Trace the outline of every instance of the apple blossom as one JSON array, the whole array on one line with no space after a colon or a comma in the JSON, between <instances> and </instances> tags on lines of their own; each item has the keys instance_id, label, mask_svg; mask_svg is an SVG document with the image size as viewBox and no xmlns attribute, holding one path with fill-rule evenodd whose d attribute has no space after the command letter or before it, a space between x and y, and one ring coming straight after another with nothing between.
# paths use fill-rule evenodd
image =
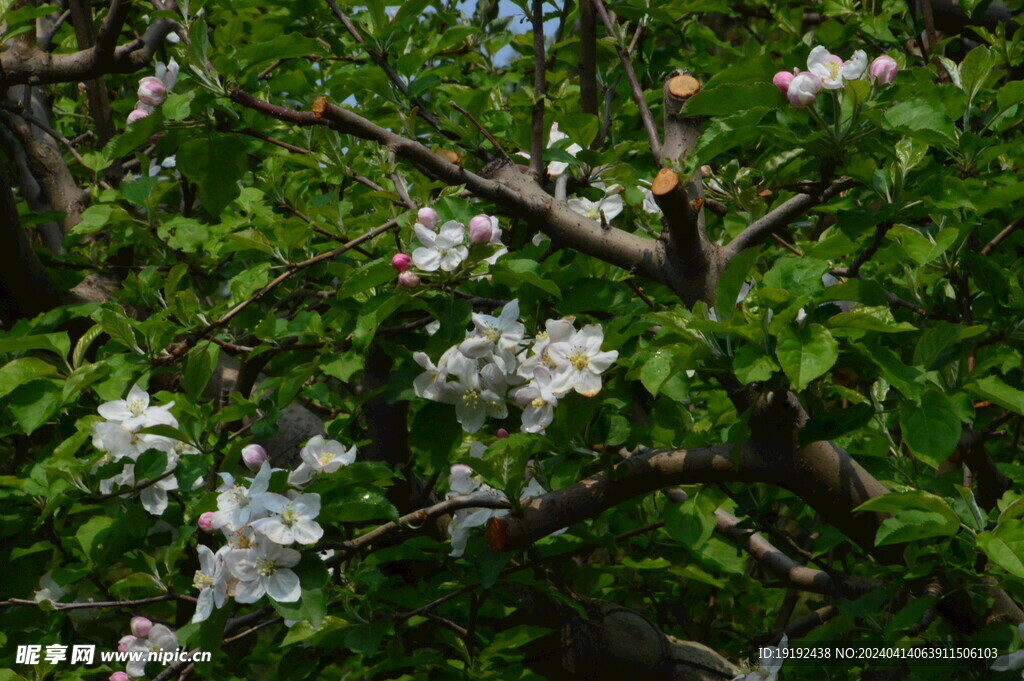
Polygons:
<instances>
[{"instance_id":1,"label":"apple blossom","mask_svg":"<svg viewBox=\"0 0 1024 681\"><path fill-rule=\"evenodd\" d=\"M134 108L128 115L126 119L126 123L130 125L137 121L148 116L150 112L144 109L138 108Z\"/></svg>"},{"instance_id":2,"label":"apple blossom","mask_svg":"<svg viewBox=\"0 0 1024 681\"><path fill-rule=\"evenodd\" d=\"M129 645L136 640L136 637L131 635L124 635L119 641L117 650L120 652L127 652Z\"/></svg>"},{"instance_id":3,"label":"apple blossom","mask_svg":"<svg viewBox=\"0 0 1024 681\"><path fill-rule=\"evenodd\" d=\"M401 286L405 288L414 288L420 284L420 278L416 273L409 271L399 273L398 281Z\"/></svg>"},{"instance_id":4,"label":"apple blossom","mask_svg":"<svg viewBox=\"0 0 1024 681\"><path fill-rule=\"evenodd\" d=\"M874 59L870 66L869 73L871 80L881 85L886 85L892 83L898 71L898 63L892 58L885 54Z\"/></svg>"},{"instance_id":5,"label":"apple blossom","mask_svg":"<svg viewBox=\"0 0 1024 681\"><path fill-rule=\"evenodd\" d=\"M197 520L197 524L200 529L206 532L210 532L213 528L212 523L213 512L208 511L201 514Z\"/></svg>"},{"instance_id":6,"label":"apple blossom","mask_svg":"<svg viewBox=\"0 0 1024 681\"><path fill-rule=\"evenodd\" d=\"M129 681L130 677L123 671L116 671L109 676L109 681Z\"/></svg>"},{"instance_id":7,"label":"apple blossom","mask_svg":"<svg viewBox=\"0 0 1024 681\"><path fill-rule=\"evenodd\" d=\"M819 78L807 72L801 72L793 78L787 91L787 97L789 101L793 106L804 107L814 102L817 95L821 90L822 86Z\"/></svg>"},{"instance_id":8,"label":"apple blossom","mask_svg":"<svg viewBox=\"0 0 1024 681\"><path fill-rule=\"evenodd\" d=\"M216 554L206 546L201 544L197 546L200 565L200 569L196 571L193 580L193 586L200 591L196 606L196 610L192 619L193 623L204 621L210 616L214 607L218 609L222 607L227 599L228 591L228 578L223 554L224 548Z\"/></svg>"},{"instance_id":9,"label":"apple blossom","mask_svg":"<svg viewBox=\"0 0 1024 681\"><path fill-rule=\"evenodd\" d=\"M562 140L568 139L568 135L560 131L556 121L550 128L547 147L550 148ZM547 172L550 177L557 177L563 174L568 168L568 163L560 161L551 161L547 167ZM580 151L582 151L582 147L575 143L571 143L566 147L565 151L575 158Z\"/></svg>"},{"instance_id":10,"label":"apple blossom","mask_svg":"<svg viewBox=\"0 0 1024 681\"><path fill-rule=\"evenodd\" d=\"M137 659L132 659L126 666L126 671L129 677L138 677L143 676L148 653L159 653L163 651L176 651L179 646L176 634L165 625L157 624L152 626L146 637L138 637L128 645L127 652L136 654Z\"/></svg>"},{"instance_id":11,"label":"apple blossom","mask_svg":"<svg viewBox=\"0 0 1024 681\"><path fill-rule=\"evenodd\" d=\"M300 598L301 592L299 578L291 568L298 564L301 556L298 551L282 547L263 537L258 537L250 549L233 549L226 552L225 557L227 569L239 582L235 587L233 595L238 603L255 603L265 594L280 602L294 602Z\"/></svg>"},{"instance_id":12,"label":"apple blossom","mask_svg":"<svg viewBox=\"0 0 1024 681\"><path fill-rule=\"evenodd\" d=\"M576 331L573 325L574 317L556 320L546 320L545 325L545 331L538 333L535 337L531 356L522 361L519 368L519 375L524 378L529 379L533 377L535 368L540 365L553 366L547 354L547 349L550 344L569 340Z\"/></svg>"},{"instance_id":13,"label":"apple blossom","mask_svg":"<svg viewBox=\"0 0 1024 681\"><path fill-rule=\"evenodd\" d=\"M318 474L336 472L342 465L347 466L354 462L357 454L356 446L352 446L347 450L338 442L334 440L327 440L318 435L309 440L300 452L300 458L302 462L289 476L289 483L295 485L304 484Z\"/></svg>"},{"instance_id":14,"label":"apple blossom","mask_svg":"<svg viewBox=\"0 0 1024 681\"><path fill-rule=\"evenodd\" d=\"M530 433L541 433L552 423L554 416L554 409L557 405L558 399L551 391L552 374L545 366L537 366L534 370L533 379L528 386L517 390L515 398L517 403L525 409L522 415L522 431Z\"/></svg>"},{"instance_id":15,"label":"apple blossom","mask_svg":"<svg viewBox=\"0 0 1024 681\"><path fill-rule=\"evenodd\" d=\"M503 395L505 386L501 376L494 364L489 364L482 373L475 370L463 371L456 374L457 381L445 383L445 393L443 401L454 403L456 410L456 418L467 432L474 433L478 431L488 416L499 419L507 417L507 409Z\"/></svg>"},{"instance_id":16,"label":"apple blossom","mask_svg":"<svg viewBox=\"0 0 1024 681\"><path fill-rule=\"evenodd\" d=\"M567 201L568 205L574 212L594 220L610 222L623 211L623 201L621 196L617 194L610 194L595 202L585 198L572 198Z\"/></svg>"},{"instance_id":17,"label":"apple blossom","mask_svg":"<svg viewBox=\"0 0 1024 681\"><path fill-rule=\"evenodd\" d=\"M548 349L548 353L554 366L552 371L556 375L550 386L551 392L558 396L573 389L585 396L595 396L601 389L600 374L607 370L618 357L618 351L604 352L600 350L603 339L603 331L599 325L592 324L575 333L569 340L552 344Z\"/></svg>"},{"instance_id":18,"label":"apple blossom","mask_svg":"<svg viewBox=\"0 0 1024 681\"><path fill-rule=\"evenodd\" d=\"M472 319L476 332L459 345L459 351L467 357L477 359L487 357L497 347L513 349L522 341L525 328L523 324L518 321L519 313L519 302L517 298L504 305L498 317L473 312Z\"/></svg>"},{"instance_id":19,"label":"apple blossom","mask_svg":"<svg viewBox=\"0 0 1024 681\"><path fill-rule=\"evenodd\" d=\"M141 616L134 616L130 622L130 627L132 634L137 637L147 637L153 626L152 621L145 617Z\"/></svg>"},{"instance_id":20,"label":"apple blossom","mask_svg":"<svg viewBox=\"0 0 1024 681\"><path fill-rule=\"evenodd\" d=\"M412 259L408 254L402 253L396 253L391 260L391 266L399 272L403 272L409 269L412 263Z\"/></svg>"},{"instance_id":21,"label":"apple blossom","mask_svg":"<svg viewBox=\"0 0 1024 681\"><path fill-rule=\"evenodd\" d=\"M428 229L432 230L436 228L439 217L437 211L430 207L423 207L418 210L417 215L417 221Z\"/></svg>"},{"instance_id":22,"label":"apple blossom","mask_svg":"<svg viewBox=\"0 0 1024 681\"><path fill-rule=\"evenodd\" d=\"M416 352L413 356L414 360L425 370L414 381L413 385L415 394L419 397L435 401L441 400L447 376L447 367L435 365L425 352Z\"/></svg>"},{"instance_id":23,"label":"apple blossom","mask_svg":"<svg viewBox=\"0 0 1024 681\"><path fill-rule=\"evenodd\" d=\"M292 494L290 498L274 493L268 493L263 502L265 507L272 515L252 522L252 528L277 544L286 545L296 542L302 544L315 544L323 535L323 530L315 520L320 511L321 500L319 494Z\"/></svg>"},{"instance_id":24,"label":"apple blossom","mask_svg":"<svg viewBox=\"0 0 1024 681\"><path fill-rule=\"evenodd\" d=\"M773 78L773 84L785 94L787 93L789 86L796 74L797 73L786 71L780 71L775 74Z\"/></svg>"},{"instance_id":25,"label":"apple blossom","mask_svg":"<svg viewBox=\"0 0 1024 681\"><path fill-rule=\"evenodd\" d=\"M449 221L444 224L436 234L422 225L417 223L414 228L417 238L423 246L415 250L412 255L413 263L421 270L428 272L433 272L439 269L446 271L454 271L468 255L468 250L465 246L461 245L465 237L463 224L455 221Z\"/></svg>"},{"instance_id":26,"label":"apple blossom","mask_svg":"<svg viewBox=\"0 0 1024 681\"><path fill-rule=\"evenodd\" d=\"M264 462L268 460L268 454L264 448L257 444L251 444L244 447L241 452L242 459L246 467L253 471L258 471Z\"/></svg>"},{"instance_id":27,"label":"apple blossom","mask_svg":"<svg viewBox=\"0 0 1024 681\"><path fill-rule=\"evenodd\" d=\"M653 192L649 188L641 187L640 190L644 197L642 204L642 208L646 214L660 214L662 211L654 198Z\"/></svg>"},{"instance_id":28,"label":"apple blossom","mask_svg":"<svg viewBox=\"0 0 1024 681\"><path fill-rule=\"evenodd\" d=\"M109 421L116 421L121 423L125 429L134 430L160 424L177 426L177 422L169 410L174 405L173 401L162 406L150 406L150 396L136 384L131 389L126 399L107 402L99 406L98 411L101 416Z\"/></svg>"},{"instance_id":29,"label":"apple blossom","mask_svg":"<svg viewBox=\"0 0 1024 681\"><path fill-rule=\"evenodd\" d=\"M139 80L138 96L140 101L147 105L155 107L160 105L165 101L167 94L167 89L161 79L153 76L147 76Z\"/></svg>"},{"instance_id":30,"label":"apple blossom","mask_svg":"<svg viewBox=\"0 0 1024 681\"><path fill-rule=\"evenodd\" d=\"M849 61L845 62L839 57L830 53L825 47L819 45L812 49L808 57L807 63L808 71L820 81L822 87L826 89L841 89L844 85L844 81L858 79L863 73L866 66L866 55L863 50L856 51ZM792 87L792 82L786 94L789 95Z\"/></svg>"},{"instance_id":31,"label":"apple blossom","mask_svg":"<svg viewBox=\"0 0 1024 681\"><path fill-rule=\"evenodd\" d=\"M224 482L218 489L218 509L211 518L211 526L216 529L225 528L234 531L239 530L253 519L263 513L262 498L267 491L272 470L268 462L264 462L261 468L248 487L234 483L233 477L225 473L220 474Z\"/></svg>"},{"instance_id":32,"label":"apple blossom","mask_svg":"<svg viewBox=\"0 0 1024 681\"><path fill-rule=\"evenodd\" d=\"M176 83L180 68L175 59L172 58L166 65L162 62L158 62L155 66L155 76L162 81L167 91L170 92L174 87Z\"/></svg>"},{"instance_id":33,"label":"apple blossom","mask_svg":"<svg viewBox=\"0 0 1024 681\"><path fill-rule=\"evenodd\" d=\"M469 223L469 238L473 243L482 244L489 242L491 240L493 232L497 229L497 218L481 214L473 217Z\"/></svg>"}]
</instances>

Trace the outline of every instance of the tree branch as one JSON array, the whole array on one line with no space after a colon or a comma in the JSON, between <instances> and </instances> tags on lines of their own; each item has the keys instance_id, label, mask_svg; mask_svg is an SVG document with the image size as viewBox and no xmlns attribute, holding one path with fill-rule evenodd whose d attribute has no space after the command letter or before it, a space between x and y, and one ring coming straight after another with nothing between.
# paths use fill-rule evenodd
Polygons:
<instances>
[{"instance_id":1,"label":"tree branch","mask_svg":"<svg viewBox=\"0 0 1024 681\"><path fill-rule=\"evenodd\" d=\"M788 224L792 219L816 206L826 202L841 192L857 184L855 180L845 177L836 180L819 191L795 196L778 205L763 217L753 222L731 241L722 251L726 263L743 250L759 244L768 237L770 233Z\"/></svg>"},{"instance_id":2,"label":"tree branch","mask_svg":"<svg viewBox=\"0 0 1024 681\"><path fill-rule=\"evenodd\" d=\"M629 55L619 39L613 21L602 0L591 0L608 33L615 39L616 50L631 87L634 100L638 108L643 125L648 136L651 150L655 163L660 165L662 156L661 143L653 117L644 95L643 90L638 80Z\"/></svg>"},{"instance_id":3,"label":"tree branch","mask_svg":"<svg viewBox=\"0 0 1024 681\"><path fill-rule=\"evenodd\" d=\"M598 98L596 60L597 42L595 8L592 0L579 0L580 26L579 63L581 108L583 112L598 116Z\"/></svg>"}]
</instances>

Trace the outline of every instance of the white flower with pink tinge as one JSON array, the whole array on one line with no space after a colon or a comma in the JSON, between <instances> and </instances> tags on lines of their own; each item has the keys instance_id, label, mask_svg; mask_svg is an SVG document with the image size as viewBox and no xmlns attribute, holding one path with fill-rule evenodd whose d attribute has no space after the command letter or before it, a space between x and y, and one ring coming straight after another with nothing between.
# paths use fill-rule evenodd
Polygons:
<instances>
[{"instance_id":1,"label":"white flower with pink tinge","mask_svg":"<svg viewBox=\"0 0 1024 681\"><path fill-rule=\"evenodd\" d=\"M437 234L421 224L415 224L414 229L417 238L423 246L414 250L412 257L414 265L419 269L426 272L433 272L439 269L448 272L455 270L468 256L468 249L463 244L465 237L464 227L460 222L450 221L443 224Z\"/></svg>"},{"instance_id":2,"label":"white flower with pink tinge","mask_svg":"<svg viewBox=\"0 0 1024 681\"><path fill-rule=\"evenodd\" d=\"M554 380L550 384L550 391L559 397L573 389L582 395L590 397L599 393L601 389L600 375L614 363L618 356L618 351L600 351L603 340L603 331L599 324L591 324L578 331L569 340L551 344L546 351L553 365Z\"/></svg>"},{"instance_id":3,"label":"white flower with pink tinge","mask_svg":"<svg viewBox=\"0 0 1024 681\"><path fill-rule=\"evenodd\" d=\"M349 465L355 461L357 451L355 445L346 450L340 442L333 440L326 440L321 436L313 436L300 451L301 464L289 475L289 484L298 485L304 484L317 475L333 473L343 466Z\"/></svg>"},{"instance_id":4,"label":"white flower with pink tinge","mask_svg":"<svg viewBox=\"0 0 1024 681\"><path fill-rule=\"evenodd\" d=\"M210 615L215 607L219 610L227 600L229 579L223 554L232 549L223 546L215 555L207 546L200 544L198 548L200 567L195 573L193 581L193 586L200 591L197 601L196 608L192 621L194 623L205 621Z\"/></svg>"},{"instance_id":5,"label":"white flower with pink tinge","mask_svg":"<svg viewBox=\"0 0 1024 681\"><path fill-rule=\"evenodd\" d=\"M226 553L225 560L228 571L239 581L234 590L234 597L238 603L254 603L267 594L277 602L293 602L299 600L301 593L300 582L297 575L291 568L299 563L301 556L298 551L282 547L263 537L258 537L250 549L234 549Z\"/></svg>"},{"instance_id":6,"label":"white flower with pink tinge","mask_svg":"<svg viewBox=\"0 0 1024 681\"><path fill-rule=\"evenodd\" d=\"M323 529L315 520L320 511L321 503L320 494L299 494L292 492L290 498L274 493L268 493L263 500L264 507L270 512L270 516L253 521L250 526L255 530L277 544L288 545L293 543L306 544L315 544L323 535Z\"/></svg>"},{"instance_id":7,"label":"white flower with pink tinge","mask_svg":"<svg viewBox=\"0 0 1024 681\"><path fill-rule=\"evenodd\" d=\"M838 56L832 54L824 47L819 45L812 49L807 61L808 71L819 79L824 89L840 89L844 87L844 81L857 79L863 74L867 65L866 53L862 50L857 50L849 60L845 62Z\"/></svg>"},{"instance_id":8,"label":"white flower with pink tinge","mask_svg":"<svg viewBox=\"0 0 1024 681\"><path fill-rule=\"evenodd\" d=\"M149 631L146 637L137 637L127 645L127 653L135 653L140 659L132 659L126 666L126 674L131 677L139 677L143 676L148 655L152 653L159 653L163 651L171 652L178 650L179 644L176 634L166 626L161 624L155 624Z\"/></svg>"}]
</instances>

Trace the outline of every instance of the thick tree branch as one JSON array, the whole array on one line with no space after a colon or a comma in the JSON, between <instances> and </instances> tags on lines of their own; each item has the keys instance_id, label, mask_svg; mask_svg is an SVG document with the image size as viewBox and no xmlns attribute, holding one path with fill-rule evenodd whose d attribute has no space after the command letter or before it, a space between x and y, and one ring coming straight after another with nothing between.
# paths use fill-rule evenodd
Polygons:
<instances>
[{"instance_id":1,"label":"thick tree branch","mask_svg":"<svg viewBox=\"0 0 1024 681\"><path fill-rule=\"evenodd\" d=\"M834 181L819 191L795 196L781 203L760 219L754 221L730 242L722 251L726 263L743 250L761 243L774 231L787 225L792 219L816 206L826 202L841 192L857 184L855 180L845 177Z\"/></svg>"},{"instance_id":2,"label":"thick tree branch","mask_svg":"<svg viewBox=\"0 0 1024 681\"><path fill-rule=\"evenodd\" d=\"M37 48L29 50L9 51L0 54L0 88L18 84L37 84L86 81L111 73L133 73L148 64L167 35L177 26L176 22L165 18L155 20L142 37L108 51L101 47L101 42L90 48L67 54L51 54ZM105 38L113 31L115 24L111 23Z\"/></svg>"}]
</instances>

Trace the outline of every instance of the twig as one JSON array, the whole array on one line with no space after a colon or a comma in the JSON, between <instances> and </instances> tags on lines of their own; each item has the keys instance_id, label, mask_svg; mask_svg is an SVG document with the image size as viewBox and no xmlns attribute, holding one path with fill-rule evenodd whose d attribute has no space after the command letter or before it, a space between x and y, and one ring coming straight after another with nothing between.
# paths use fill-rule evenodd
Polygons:
<instances>
[{"instance_id":1,"label":"twig","mask_svg":"<svg viewBox=\"0 0 1024 681\"><path fill-rule=\"evenodd\" d=\"M880 248L884 240L885 235L894 224L890 221L885 221L876 226L875 232L872 240L862 252L858 254L848 269L848 276L853 277L858 277L861 266L871 258Z\"/></svg>"},{"instance_id":2,"label":"twig","mask_svg":"<svg viewBox=\"0 0 1024 681\"><path fill-rule=\"evenodd\" d=\"M285 149L294 153L305 154L309 154L313 153L311 150L300 147L272 138L251 128L242 128L239 132Z\"/></svg>"},{"instance_id":3,"label":"twig","mask_svg":"<svg viewBox=\"0 0 1024 681\"><path fill-rule=\"evenodd\" d=\"M64 611L95 608L131 608L154 603L182 600L195 603L195 597L174 593L169 593L164 595L140 599L117 601L81 602L66 603L52 602L53 608L59 611ZM16 598L0 601L0 609L18 606L40 606L40 602L33 600Z\"/></svg>"},{"instance_id":4,"label":"twig","mask_svg":"<svg viewBox=\"0 0 1024 681\"><path fill-rule=\"evenodd\" d=\"M777 234L772 232L771 236L774 241L788 250L792 253L798 256L802 256L803 255L801 251Z\"/></svg>"},{"instance_id":5,"label":"twig","mask_svg":"<svg viewBox=\"0 0 1024 681\"><path fill-rule=\"evenodd\" d=\"M615 40L616 50L631 87L634 98L640 114L643 125L647 133L652 153L656 164L661 165L661 144L656 126L650 109L646 102L642 88L637 78L630 56L619 40L614 24L602 0L592 0L599 16L609 33Z\"/></svg>"},{"instance_id":6,"label":"twig","mask_svg":"<svg viewBox=\"0 0 1024 681\"><path fill-rule=\"evenodd\" d=\"M1024 226L1024 215L1011 223L997 234L992 240L981 249L980 253L986 256L990 255L995 248L1015 231Z\"/></svg>"},{"instance_id":7,"label":"twig","mask_svg":"<svg viewBox=\"0 0 1024 681\"><path fill-rule=\"evenodd\" d=\"M532 108L531 149L530 167L535 177L541 180L545 177L544 169L543 154L545 146L544 142L545 76L545 52L543 18L543 0L533 0L531 17L534 41L534 100Z\"/></svg>"},{"instance_id":8,"label":"twig","mask_svg":"<svg viewBox=\"0 0 1024 681\"><path fill-rule=\"evenodd\" d=\"M453 101L449 101L451 106L468 118L494 147L502 156L505 159L511 163L515 163L502 146L481 123L480 123L466 110Z\"/></svg>"}]
</instances>

